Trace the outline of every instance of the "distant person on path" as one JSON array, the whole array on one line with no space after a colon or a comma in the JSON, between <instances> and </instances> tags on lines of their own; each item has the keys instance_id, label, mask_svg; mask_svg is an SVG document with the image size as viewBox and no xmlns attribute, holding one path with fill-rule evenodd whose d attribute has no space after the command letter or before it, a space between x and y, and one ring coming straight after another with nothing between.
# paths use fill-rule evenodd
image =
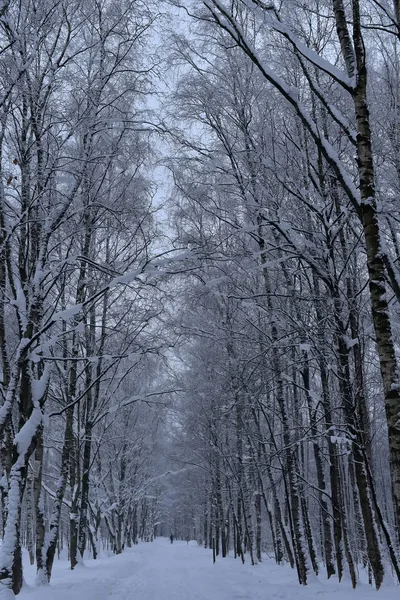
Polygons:
<instances>
[{"instance_id":1,"label":"distant person on path","mask_svg":"<svg viewBox=\"0 0 400 600\"><path fill-rule=\"evenodd\" d=\"M170 537L171 545L173 543L174 539L174 535L171 533Z\"/></svg>"}]
</instances>

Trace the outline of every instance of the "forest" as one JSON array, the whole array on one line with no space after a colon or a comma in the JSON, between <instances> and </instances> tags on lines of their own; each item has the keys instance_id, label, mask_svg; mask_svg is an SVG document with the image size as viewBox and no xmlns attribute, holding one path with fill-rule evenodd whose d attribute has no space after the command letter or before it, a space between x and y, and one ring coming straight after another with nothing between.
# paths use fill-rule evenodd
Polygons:
<instances>
[{"instance_id":1,"label":"forest","mask_svg":"<svg viewBox=\"0 0 400 600\"><path fill-rule=\"evenodd\" d=\"M23 554L28 553L38 586L49 584L56 559L66 553L72 570L89 555L95 559L105 550L115 553L163 535L199 543L217 560L230 556L255 566L267 557L291 566L302 587L315 576L350 580L355 589L363 572L377 590L390 578L400 580L400 0L0 0L0 597L13 598L23 587Z\"/></svg>"}]
</instances>

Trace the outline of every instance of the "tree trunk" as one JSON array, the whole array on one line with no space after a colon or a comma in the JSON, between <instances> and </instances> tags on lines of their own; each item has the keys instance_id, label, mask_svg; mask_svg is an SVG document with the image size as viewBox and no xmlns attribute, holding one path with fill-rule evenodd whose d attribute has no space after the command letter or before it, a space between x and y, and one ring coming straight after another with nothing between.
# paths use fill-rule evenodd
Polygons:
<instances>
[{"instance_id":1,"label":"tree trunk","mask_svg":"<svg viewBox=\"0 0 400 600\"><path fill-rule=\"evenodd\" d=\"M43 500L42 480L43 462L43 430L41 429L38 435L37 445L34 456L34 497L36 521L36 556L37 580L41 583L46 583L47 579L45 576L45 558L44 551L45 535L46 531L45 522Z\"/></svg>"},{"instance_id":2,"label":"tree trunk","mask_svg":"<svg viewBox=\"0 0 400 600\"><path fill-rule=\"evenodd\" d=\"M77 564L78 536L79 498L79 488L80 484L79 475L79 458L77 445L79 440L74 440L73 448L71 453L70 474L71 504L69 516L70 528L70 566L72 571Z\"/></svg>"},{"instance_id":3,"label":"tree trunk","mask_svg":"<svg viewBox=\"0 0 400 600\"><path fill-rule=\"evenodd\" d=\"M256 555L258 562L262 562L262 544L261 546L262 538L262 524L261 501L261 496L260 492L256 492L254 499L254 503L256 516Z\"/></svg>"},{"instance_id":4,"label":"tree trunk","mask_svg":"<svg viewBox=\"0 0 400 600\"><path fill-rule=\"evenodd\" d=\"M78 549L82 559L83 559L84 553L86 547L87 531L88 524L87 520L87 516L89 500L89 478L91 454L92 432L92 425L90 421L87 420L85 430L85 438L83 459L82 468L81 494L80 503L79 535L78 542Z\"/></svg>"},{"instance_id":5,"label":"tree trunk","mask_svg":"<svg viewBox=\"0 0 400 600\"><path fill-rule=\"evenodd\" d=\"M349 351L346 344L344 329L338 313L340 309L338 297L336 300L336 313L338 337L339 373L339 384L343 401L343 410L348 427L352 442L352 450L354 461L356 479L367 544L368 554L377 589L381 586L384 575L384 567L381 553L379 535L377 528L377 524L371 498L365 464L362 450L363 444L362 434L355 420L355 414L350 386L351 376L351 372L349 362Z\"/></svg>"},{"instance_id":6,"label":"tree trunk","mask_svg":"<svg viewBox=\"0 0 400 600\"><path fill-rule=\"evenodd\" d=\"M63 500L67 484L71 461L71 447L73 439L73 420L74 408L72 407L67 410L63 447L61 459L61 471L49 524L49 532L47 546L44 550L45 552L45 569L47 582L50 582L53 565L58 542L62 507Z\"/></svg>"},{"instance_id":7,"label":"tree trunk","mask_svg":"<svg viewBox=\"0 0 400 600\"><path fill-rule=\"evenodd\" d=\"M35 559L34 542L33 529L34 525L33 502L33 475L31 467L29 465L28 470L26 490L26 518L27 536L26 540L29 557L30 561L30 565L34 565Z\"/></svg>"},{"instance_id":8,"label":"tree trunk","mask_svg":"<svg viewBox=\"0 0 400 600\"><path fill-rule=\"evenodd\" d=\"M16 595L20 592L23 582L22 557L20 538L21 513L22 501L26 481L29 457L34 450L36 441L34 436L28 448L25 452L20 453L17 445L14 445L13 452L13 464L11 469L9 482L8 501L7 519L4 534L3 543L0 547L0 588L4 586L11 589Z\"/></svg>"}]
</instances>

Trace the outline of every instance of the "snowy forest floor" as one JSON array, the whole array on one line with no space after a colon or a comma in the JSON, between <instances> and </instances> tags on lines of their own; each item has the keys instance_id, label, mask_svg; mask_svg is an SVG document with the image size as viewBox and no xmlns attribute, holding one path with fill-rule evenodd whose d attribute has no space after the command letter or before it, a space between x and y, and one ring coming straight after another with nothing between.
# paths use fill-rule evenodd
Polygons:
<instances>
[{"instance_id":1,"label":"snowy forest floor","mask_svg":"<svg viewBox=\"0 0 400 600\"><path fill-rule=\"evenodd\" d=\"M241 567L233 558L219 559L213 566L211 552L198 547L195 543L175 542L172 546L168 539L160 538L153 543L141 544L119 556L105 557L96 561L88 560L71 573L67 561L60 560L55 564L51 586L34 589L33 584L35 573L34 567L27 566L25 570L26 584L17 599L22 600L312 600L322 598L326 600L364 600L375 598L379 600L393 600L398 598L399 592L397 586L386 584L378 593L370 586L362 583L354 593L348 581L340 584L334 580L315 579L306 587L299 587L294 571L287 567L280 567L268 559L253 568L249 563Z\"/></svg>"}]
</instances>

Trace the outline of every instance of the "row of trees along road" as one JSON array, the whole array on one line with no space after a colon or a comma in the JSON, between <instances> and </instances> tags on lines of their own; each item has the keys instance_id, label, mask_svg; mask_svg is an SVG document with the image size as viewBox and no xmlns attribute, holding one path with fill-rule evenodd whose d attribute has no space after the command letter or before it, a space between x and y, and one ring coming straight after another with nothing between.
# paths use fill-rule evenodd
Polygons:
<instances>
[{"instance_id":1,"label":"row of trees along road","mask_svg":"<svg viewBox=\"0 0 400 600\"><path fill-rule=\"evenodd\" d=\"M295 568L302 585L323 566L326 577L349 575L355 588L362 565L377 589L390 574L400 581L399 543L400 489L399 351L400 247L398 234L400 177L399 80L400 10L398 0L329 0L274 2L259 0L213 0L154 3L150 0L45 0L25 2L2 0L0 7L0 419L1 510L0 590L18 594L23 583L22 547L36 563L38 584L49 582L56 553L66 548L73 569L89 550L95 558L104 547L118 553L139 539L151 540L156 531L198 541L223 556L233 552L239 561L261 562L264 551ZM170 173L168 222L162 233L155 184L161 149L164 173ZM149 118L147 99L160 80L156 114ZM157 132L164 137L156 158L151 138ZM184 17L184 28L176 28L176 11ZM173 15L169 25L160 8Z\"/></svg>"},{"instance_id":2,"label":"row of trees along road","mask_svg":"<svg viewBox=\"0 0 400 600\"><path fill-rule=\"evenodd\" d=\"M178 83L165 105L164 131L168 131L174 149L167 164L174 178L173 213L177 238L202 255L201 268L189 276L182 297L185 309L174 316L176 330L187 332L178 379L186 391L179 401L180 427L175 428L175 461L190 464L195 471L180 476L183 494L177 506L181 527L224 556L232 546L237 557L261 560L263 549L296 567L300 584L306 584L309 571L318 572L321 558L328 577L349 572L354 588L358 579L358 565L363 563L377 589L391 572L400 581L399 544L400 492L400 395L398 354L399 274L399 31L399 2L367 0L318 0L312 3L253 0L208 0L184 5L192 19L189 33L171 36Z\"/></svg>"},{"instance_id":3,"label":"row of trees along road","mask_svg":"<svg viewBox=\"0 0 400 600\"><path fill-rule=\"evenodd\" d=\"M152 74L158 62L147 42L157 24L160 12L151 2L124 0L116 3L105 0L46 0L22 2L7 0L0 2L0 280L0 477L1 505L0 588L19 593L23 580L21 546L27 547L32 561L36 560L38 583L49 582L56 552L67 545L72 569L89 546L95 557L104 545L116 553L140 539L152 539L160 500L154 465L161 411L154 410L158 396L152 396L161 364L155 357L165 343L157 327L163 300L154 283L155 242L159 236L153 200L155 190L149 169L153 159L147 127L143 126L146 95L152 91Z\"/></svg>"}]
</instances>

